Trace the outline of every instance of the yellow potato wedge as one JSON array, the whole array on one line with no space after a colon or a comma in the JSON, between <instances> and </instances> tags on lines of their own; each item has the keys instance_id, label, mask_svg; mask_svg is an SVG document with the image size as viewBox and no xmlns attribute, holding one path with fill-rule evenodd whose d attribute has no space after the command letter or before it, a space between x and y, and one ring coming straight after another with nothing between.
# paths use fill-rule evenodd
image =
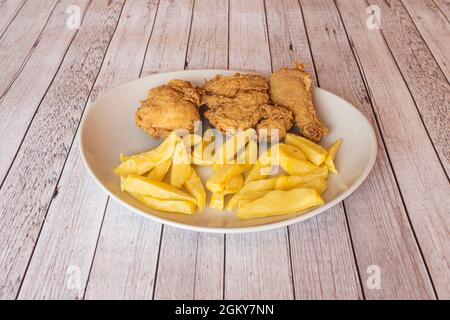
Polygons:
<instances>
[{"instance_id":1,"label":"yellow potato wedge","mask_svg":"<svg viewBox=\"0 0 450 320\"><path fill-rule=\"evenodd\" d=\"M177 188L181 188L181 187L191 175L191 171L190 158L185 145L183 142L179 142L176 146L174 151L172 167L170 173L170 184Z\"/></svg>"},{"instance_id":2,"label":"yellow potato wedge","mask_svg":"<svg viewBox=\"0 0 450 320\"><path fill-rule=\"evenodd\" d=\"M291 148L287 148L286 145L281 144L279 148L279 159L280 165L285 171L291 175L297 175L306 174L319 168L311 162L305 159L303 154L300 152L294 152Z\"/></svg>"},{"instance_id":3,"label":"yellow potato wedge","mask_svg":"<svg viewBox=\"0 0 450 320\"><path fill-rule=\"evenodd\" d=\"M224 206L224 193L222 192L213 192L211 196L210 203L210 207L217 210L223 210Z\"/></svg>"},{"instance_id":4,"label":"yellow potato wedge","mask_svg":"<svg viewBox=\"0 0 450 320\"><path fill-rule=\"evenodd\" d=\"M245 166L237 164L228 164L223 166L221 170L214 171L211 177L207 180L206 187L212 192L223 192L227 184L233 176L240 174L245 171Z\"/></svg>"},{"instance_id":5,"label":"yellow potato wedge","mask_svg":"<svg viewBox=\"0 0 450 320\"><path fill-rule=\"evenodd\" d=\"M123 179L121 186L122 190L126 191L133 194L138 194L143 196L147 196L158 199L167 200L177 200L190 201L196 204L196 199L190 195L178 189L173 186L163 182L155 180L151 180L142 176L130 175Z\"/></svg>"},{"instance_id":6,"label":"yellow potato wedge","mask_svg":"<svg viewBox=\"0 0 450 320\"><path fill-rule=\"evenodd\" d=\"M206 192L203 186L202 182L200 178L197 174L194 168L192 168L190 177L187 180L184 185L186 190L196 199L199 210L203 210L205 208L206 204Z\"/></svg>"},{"instance_id":7,"label":"yellow potato wedge","mask_svg":"<svg viewBox=\"0 0 450 320\"><path fill-rule=\"evenodd\" d=\"M148 175L147 176L149 179L162 181L169 170L172 163L172 161L171 159L167 159L167 160L161 163L152 169L150 171Z\"/></svg>"},{"instance_id":8,"label":"yellow potato wedge","mask_svg":"<svg viewBox=\"0 0 450 320\"><path fill-rule=\"evenodd\" d=\"M267 178L271 171L274 165L278 163L277 158L278 153L277 148L271 148L261 155L251 169L247 176L245 180L245 184L255 181Z\"/></svg>"},{"instance_id":9,"label":"yellow potato wedge","mask_svg":"<svg viewBox=\"0 0 450 320\"><path fill-rule=\"evenodd\" d=\"M197 165L203 166L207 166L215 164L214 163L214 157L213 153L214 147L214 143L212 142L202 141L201 143L194 147L194 149L192 155L192 162Z\"/></svg>"},{"instance_id":10,"label":"yellow potato wedge","mask_svg":"<svg viewBox=\"0 0 450 320\"><path fill-rule=\"evenodd\" d=\"M325 163L331 173L338 174L338 171L335 166L334 161L339 150L341 146L342 142L343 141L339 139L329 148L327 156L325 160Z\"/></svg>"},{"instance_id":11,"label":"yellow potato wedge","mask_svg":"<svg viewBox=\"0 0 450 320\"><path fill-rule=\"evenodd\" d=\"M215 155L215 162L221 164L228 164L237 163L234 159L237 153L245 147L249 140L255 136L256 132L254 129L251 128L244 131L240 131L236 134L226 140L218 149Z\"/></svg>"},{"instance_id":12,"label":"yellow potato wedge","mask_svg":"<svg viewBox=\"0 0 450 320\"><path fill-rule=\"evenodd\" d=\"M239 175L234 176L230 179L228 183L225 187L224 191L224 195L230 194L234 194L238 192L242 187L244 184L244 180L242 174L237 174Z\"/></svg>"},{"instance_id":13,"label":"yellow potato wedge","mask_svg":"<svg viewBox=\"0 0 450 320\"><path fill-rule=\"evenodd\" d=\"M173 213L177 213L186 214L190 215L196 212L196 204L190 201L174 200L162 200L147 196L143 196L135 193L131 195L146 206L155 210L163 211Z\"/></svg>"},{"instance_id":14,"label":"yellow potato wedge","mask_svg":"<svg viewBox=\"0 0 450 320\"><path fill-rule=\"evenodd\" d=\"M238 207L239 203L244 199L249 198L249 195L259 192L267 192L274 189L276 182L277 178L273 178L271 179L263 179L249 182L249 183L244 185L239 192L232 196L227 205L227 210L231 211L232 210Z\"/></svg>"},{"instance_id":15,"label":"yellow potato wedge","mask_svg":"<svg viewBox=\"0 0 450 320\"><path fill-rule=\"evenodd\" d=\"M147 152L135 155L128 157L121 155L121 159L122 163L113 171L118 175L141 175L145 173L154 167L165 161L171 157L174 151L176 143L179 139L174 131L158 146L158 147L154 149Z\"/></svg>"},{"instance_id":16,"label":"yellow potato wedge","mask_svg":"<svg viewBox=\"0 0 450 320\"><path fill-rule=\"evenodd\" d=\"M324 148L317 144L305 138L298 136L294 134L287 134L285 141L286 143L295 147L301 150L311 162L318 166L322 164L325 160L327 156L327 152Z\"/></svg>"},{"instance_id":17,"label":"yellow potato wedge","mask_svg":"<svg viewBox=\"0 0 450 320\"><path fill-rule=\"evenodd\" d=\"M244 204L237 210L237 216L241 219L250 219L264 217L298 213L324 204L324 202L319 193L315 189L301 188L297 188L287 191L277 190L269 192L262 197L253 201Z\"/></svg>"}]
</instances>

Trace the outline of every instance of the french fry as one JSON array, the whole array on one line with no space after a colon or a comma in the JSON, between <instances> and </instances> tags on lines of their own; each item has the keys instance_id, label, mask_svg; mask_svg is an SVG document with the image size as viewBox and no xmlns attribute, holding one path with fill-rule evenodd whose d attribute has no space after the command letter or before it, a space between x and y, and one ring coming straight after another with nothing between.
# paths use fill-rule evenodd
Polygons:
<instances>
[{"instance_id":1,"label":"french fry","mask_svg":"<svg viewBox=\"0 0 450 320\"><path fill-rule=\"evenodd\" d=\"M286 143L295 147L301 150L311 162L318 166L322 164L325 160L327 156L327 152L324 148L317 144L305 138L292 134L287 134L285 139Z\"/></svg>"},{"instance_id":2,"label":"french fry","mask_svg":"<svg viewBox=\"0 0 450 320\"><path fill-rule=\"evenodd\" d=\"M287 147L287 145L281 144L279 148L279 157L280 165L285 171L291 175L299 175L309 173L319 168L311 162L304 158L303 159L304 155L300 152L295 152L290 148Z\"/></svg>"},{"instance_id":3,"label":"french fry","mask_svg":"<svg viewBox=\"0 0 450 320\"><path fill-rule=\"evenodd\" d=\"M217 210L223 210L224 206L224 192L213 192L211 196L210 203L210 207Z\"/></svg>"},{"instance_id":4,"label":"french fry","mask_svg":"<svg viewBox=\"0 0 450 320\"><path fill-rule=\"evenodd\" d=\"M251 170L254 165L257 161L258 157L258 146L257 142L253 139L250 139L244 150L239 154L237 156L236 161L238 164L245 165L246 169L247 170Z\"/></svg>"},{"instance_id":5,"label":"french fry","mask_svg":"<svg viewBox=\"0 0 450 320\"><path fill-rule=\"evenodd\" d=\"M245 180L245 184L250 183L250 182L267 178L269 174L272 169L274 164L277 162L273 160L277 158L277 153L275 152L276 148L271 148L261 155L251 169Z\"/></svg>"},{"instance_id":6,"label":"french fry","mask_svg":"<svg viewBox=\"0 0 450 320\"><path fill-rule=\"evenodd\" d=\"M190 201L174 200L162 200L147 196L143 196L135 193L131 193L132 196L142 203L148 207L156 210L174 213L188 214L189 215L194 214L196 210L196 204Z\"/></svg>"},{"instance_id":7,"label":"french fry","mask_svg":"<svg viewBox=\"0 0 450 320\"><path fill-rule=\"evenodd\" d=\"M141 175L145 173L154 167L165 161L171 157L174 151L176 143L179 139L174 131L158 146L158 147L154 149L147 152L135 155L128 157L121 155L121 159L122 163L113 171L119 176L124 175Z\"/></svg>"},{"instance_id":8,"label":"french fry","mask_svg":"<svg viewBox=\"0 0 450 320\"><path fill-rule=\"evenodd\" d=\"M295 213L304 211L324 204L324 202L319 193L315 189L301 188L297 188L288 191L276 190L269 192L262 197L253 201L244 204L237 210L237 216L241 219L250 219L271 216L275 216Z\"/></svg>"},{"instance_id":9,"label":"french fry","mask_svg":"<svg viewBox=\"0 0 450 320\"><path fill-rule=\"evenodd\" d=\"M247 142L255 136L256 132L254 129L251 128L244 131L241 131L231 137L227 140L220 146L216 152L215 157L215 163L222 164L227 164L234 163L233 159L234 159L237 153L246 146Z\"/></svg>"},{"instance_id":10,"label":"french fry","mask_svg":"<svg viewBox=\"0 0 450 320\"><path fill-rule=\"evenodd\" d=\"M197 174L194 168L192 168L190 177L187 179L184 185L186 189L191 195L195 197L197 204L199 210L203 210L205 208L206 204L206 192L203 186L202 182L200 178Z\"/></svg>"},{"instance_id":11,"label":"french fry","mask_svg":"<svg viewBox=\"0 0 450 320\"><path fill-rule=\"evenodd\" d=\"M245 171L245 166L237 164L228 164L223 166L221 170L214 171L211 177L207 180L206 186L210 191L215 192L223 192L227 184L233 176L240 174Z\"/></svg>"},{"instance_id":12,"label":"french fry","mask_svg":"<svg viewBox=\"0 0 450 320\"><path fill-rule=\"evenodd\" d=\"M190 201L196 204L195 198L188 194L178 189L173 186L163 182L155 180L151 180L142 176L130 175L123 179L121 186L122 190L126 191L133 194L137 194L163 200L175 200Z\"/></svg>"},{"instance_id":13,"label":"french fry","mask_svg":"<svg viewBox=\"0 0 450 320\"><path fill-rule=\"evenodd\" d=\"M170 158L168 159L151 169L147 176L149 179L162 181L169 170L172 163L172 161Z\"/></svg>"},{"instance_id":14,"label":"french fry","mask_svg":"<svg viewBox=\"0 0 450 320\"><path fill-rule=\"evenodd\" d=\"M343 141L339 139L329 148L327 158L326 156L325 163L331 173L338 174L338 171L335 166L334 161L339 150L341 146L342 142Z\"/></svg>"},{"instance_id":15,"label":"french fry","mask_svg":"<svg viewBox=\"0 0 450 320\"><path fill-rule=\"evenodd\" d=\"M170 184L179 189L184 184L191 174L191 170L190 159L189 155L187 152L185 144L181 141L176 145L173 156L173 160L172 167L170 173Z\"/></svg>"},{"instance_id":16,"label":"french fry","mask_svg":"<svg viewBox=\"0 0 450 320\"><path fill-rule=\"evenodd\" d=\"M244 180L242 174L238 174L238 175L232 177L229 181L224 190L224 195L237 193L242 187L244 184Z\"/></svg>"}]
</instances>

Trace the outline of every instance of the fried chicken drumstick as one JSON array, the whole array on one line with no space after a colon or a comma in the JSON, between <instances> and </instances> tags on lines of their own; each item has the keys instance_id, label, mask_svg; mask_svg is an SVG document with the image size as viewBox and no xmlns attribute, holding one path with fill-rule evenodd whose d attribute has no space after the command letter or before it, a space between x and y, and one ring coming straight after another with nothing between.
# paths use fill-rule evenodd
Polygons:
<instances>
[{"instance_id":1,"label":"fried chicken drumstick","mask_svg":"<svg viewBox=\"0 0 450 320\"><path fill-rule=\"evenodd\" d=\"M245 130L251 128L255 128L259 134L262 129L266 129L267 137L270 137L271 130L278 129L279 138L283 138L292 126L293 117L291 112L286 108L271 104L268 92L269 87L265 78L257 75L245 75L237 73L233 76L228 77L218 76L206 82L203 88L206 94L202 102L207 105L208 109L205 113L205 117L209 120L212 125L223 132L234 133L238 130Z\"/></svg>"},{"instance_id":2,"label":"fried chicken drumstick","mask_svg":"<svg viewBox=\"0 0 450 320\"><path fill-rule=\"evenodd\" d=\"M135 119L137 126L142 129L151 136L155 138L166 138L170 132L176 129L185 129L192 132L194 131L194 121L200 121L200 116L198 110L201 100L201 94L197 89L193 88L190 82L179 80L171 80L168 85L164 85L154 88L149 91L147 99L141 102L141 106L136 113Z\"/></svg>"},{"instance_id":3,"label":"fried chicken drumstick","mask_svg":"<svg viewBox=\"0 0 450 320\"><path fill-rule=\"evenodd\" d=\"M295 121L303 136L315 142L319 142L322 138L328 134L328 130L318 117L313 102L313 87L310 75L306 72L302 64L296 63L293 69L283 68L271 75L270 80L270 93L272 101L275 103L288 108L294 113Z\"/></svg>"}]
</instances>

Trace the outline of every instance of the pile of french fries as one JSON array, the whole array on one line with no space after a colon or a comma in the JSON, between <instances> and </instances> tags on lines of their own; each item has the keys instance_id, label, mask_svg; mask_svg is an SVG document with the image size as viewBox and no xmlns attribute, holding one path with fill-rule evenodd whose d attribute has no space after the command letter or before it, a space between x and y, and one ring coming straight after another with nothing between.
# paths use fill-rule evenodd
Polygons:
<instances>
[{"instance_id":1,"label":"pile of french fries","mask_svg":"<svg viewBox=\"0 0 450 320\"><path fill-rule=\"evenodd\" d=\"M213 131L208 129L202 136L191 134L181 137L174 131L158 147L147 152L131 156L120 156L121 163L114 171L121 179L121 190L125 191L145 205L156 210L174 213L193 214L206 208L207 190L211 193L209 206L217 210L235 211L239 219L250 219L271 216L299 213L324 204L321 194L326 191L329 172L338 174L334 161L342 142L338 140L327 150L317 144L294 134L288 134L284 143L278 143L263 152L259 151L255 131L251 129L236 133L217 148ZM206 190L196 171L196 166L212 166L212 174L206 182ZM278 173L273 175L278 168Z\"/></svg>"}]
</instances>

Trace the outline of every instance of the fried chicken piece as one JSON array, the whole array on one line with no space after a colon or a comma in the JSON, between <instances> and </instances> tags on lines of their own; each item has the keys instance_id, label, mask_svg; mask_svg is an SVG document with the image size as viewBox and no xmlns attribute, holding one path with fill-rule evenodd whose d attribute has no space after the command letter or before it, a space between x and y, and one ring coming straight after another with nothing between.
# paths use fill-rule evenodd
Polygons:
<instances>
[{"instance_id":1,"label":"fried chicken piece","mask_svg":"<svg viewBox=\"0 0 450 320\"><path fill-rule=\"evenodd\" d=\"M177 129L186 129L193 133L194 129L194 121L200 121L200 116L198 110L202 98L201 94L197 89L192 87L191 83L183 80L171 80L168 84L154 88L149 91L147 99L141 102L141 106L136 113L135 119L137 126L142 129L151 136L155 138L166 138L170 132Z\"/></svg>"},{"instance_id":2,"label":"fried chicken piece","mask_svg":"<svg viewBox=\"0 0 450 320\"><path fill-rule=\"evenodd\" d=\"M217 76L213 79L207 82L203 88L206 93L203 101L208 107L205 116L213 126L223 132L234 133L238 130L245 130L250 128L254 128L259 132L260 129L267 129L265 136L270 137L271 129L278 129L280 138L283 138L292 126L292 122L293 116L289 110L280 106L271 105L268 90L268 82L261 76L236 74L235 76L229 77Z\"/></svg>"},{"instance_id":3,"label":"fried chicken piece","mask_svg":"<svg viewBox=\"0 0 450 320\"><path fill-rule=\"evenodd\" d=\"M275 103L287 107L293 112L296 123L304 137L318 143L322 138L328 134L328 130L318 117L313 102L313 87L311 77L304 69L304 65L296 62L293 69L283 68L271 75L270 80L270 90L271 100Z\"/></svg>"},{"instance_id":4,"label":"fried chicken piece","mask_svg":"<svg viewBox=\"0 0 450 320\"><path fill-rule=\"evenodd\" d=\"M267 81L264 77L257 75L243 74L237 73L233 76L224 76L218 75L212 79L206 82L203 89L210 94L223 96L230 97L234 97L238 91L256 91L267 92L269 87Z\"/></svg>"}]
</instances>

